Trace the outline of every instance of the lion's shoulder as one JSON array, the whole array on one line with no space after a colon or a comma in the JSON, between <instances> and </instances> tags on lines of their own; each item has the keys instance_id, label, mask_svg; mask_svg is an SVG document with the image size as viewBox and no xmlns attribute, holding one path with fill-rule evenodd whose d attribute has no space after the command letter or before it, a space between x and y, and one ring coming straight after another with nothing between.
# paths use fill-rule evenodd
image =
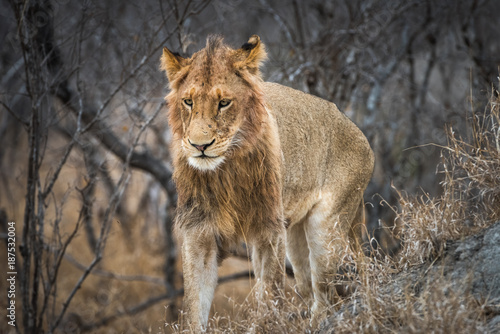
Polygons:
<instances>
[{"instance_id":1,"label":"lion's shoulder","mask_svg":"<svg viewBox=\"0 0 500 334\"><path fill-rule=\"evenodd\" d=\"M278 127L280 145L284 162L284 175L285 197L289 195L294 198L302 195L312 188L320 188L330 183L348 182L350 178L364 178L364 174L371 174L373 162L373 154L366 138L359 128L343 113L339 110L335 104L326 100L280 84L265 82L263 88L265 102L271 114L275 117ZM353 174L352 170L361 171Z\"/></svg>"},{"instance_id":2,"label":"lion's shoulder","mask_svg":"<svg viewBox=\"0 0 500 334\"><path fill-rule=\"evenodd\" d=\"M262 85L266 104L277 120L280 132L306 132L312 134L318 132L325 132L327 128L330 132L334 131L338 133L339 131L356 132L357 128L348 117L340 111L334 103L318 97L280 84L265 81Z\"/></svg>"}]
</instances>

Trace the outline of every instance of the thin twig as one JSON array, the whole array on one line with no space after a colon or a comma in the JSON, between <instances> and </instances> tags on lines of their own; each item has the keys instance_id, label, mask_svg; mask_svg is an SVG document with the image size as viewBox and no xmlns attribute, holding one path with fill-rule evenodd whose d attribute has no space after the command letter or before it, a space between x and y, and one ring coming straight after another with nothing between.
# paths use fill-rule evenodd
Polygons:
<instances>
[{"instance_id":1,"label":"thin twig","mask_svg":"<svg viewBox=\"0 0 500 334\"><path fill-rule=\"evenodd\" d=\"M52 333L59 325L72 299L76 293L81 287L86 278L101 259L101 254L96 256L85 270L86 271L82 274L63 304L62 305L63 308L60 313L55 322L51 326L49 333Z\"/></svg>"},{"instance_id":2,"label":"thin twig","mask_svg":"<svg viewBox=\"0 0 500 334\"><path fill-rule=\"evenodd\" d=\"M19 122L26 127L29 127L29 121L24 120L19 117L19 115L12 110L9 106L2 101L0 101L0 103L7 111L7 112Z\"/></svg>"},{"instance_id":3,"label":"thin twig","mask_svg":"<svg viewBox=\"0 0 500 334\"><path fill-rule=\"evenodd\" d=\"M104 317L93 323L83 325L81 330L87 331L94 330L98 328L106 325L124 316L128 316L133 315L139 313L160 302L166 300L168 300L183 296L184 292L184 289L176 289L178 290L171 291L158 296L152 297L134 306L126 308L115 313L109 316ZM245 271L221 277L218 281L218 284L222 284L243 278L255 277L252 271Z\"/></svg>"},{"instance_id":4,"label":"thin twig","mask_svg":"<svg viewBox=\"0 0 500 334\"><path fill-rule=\"evenodd\" d=\"M164 285L164 281L162 278L154 277L143 275L127 275L119 274L99 269L95 269L91 274L94 275L117 280L124 281L142 281L159 285ZM86 270L86 266L77 261L74 257L69 254L65 254L64 257L67 261L77 268L81 270Z\"/></svg>"}]
</instances>

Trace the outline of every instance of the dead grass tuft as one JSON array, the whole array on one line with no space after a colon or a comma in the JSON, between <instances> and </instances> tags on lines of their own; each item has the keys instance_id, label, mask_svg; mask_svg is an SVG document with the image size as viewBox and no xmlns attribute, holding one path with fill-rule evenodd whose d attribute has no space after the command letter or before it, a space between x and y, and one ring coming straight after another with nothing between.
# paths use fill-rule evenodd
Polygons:
<instances>
[{"instance_id":1,"label":"dead grass tuft","mask_svg":"<svg viewBox=\"0 0 500 334\"><path fill-rule=\"evenodd\" d=\"M448 144L442 151L442 161L439 172L445 175L442 184L443 193L439 197L433 198L427 195L411 196L398 192L401 210L396 220L403 227L401 237L403 244L400 260L400 264L405 267L420 263L441 254L445 247L447 240L456 240L475 233L500 219L500 98L492 95L489 103L484 113L475 113L472 118L469 139L465 139L454 131L452 127L447 128Z\"/></svg>"},{"instance_id":2,"label":"dead grass tuft","mask_svg":"<svg viewBox=\"0 0 500 334\"><path fill-rule=\"evenodd\" d=\"M260 297L253 291L243 303L234 303L234 316L216 314L209 319L207 332L214 333L302 333L311 332L309 321L304 315L305 310L303 305L294 294L282 292L282 295L272 298L266 295ZM166 324L167 330L173 333L197 333L197 329L186 328L183 320L184 316L181 315L179 322L171 324Z\"/></svg>"},{"instance_id":3,"label":"dead grass tuft","mask_svg":"<svg viewBox=\"0 0 500 334\"><path fill-rule=\"evenodd\" d=\"M338 312L331 318L323 333L439 333L484 333L482 306L470 295L457 293L450 283L441 278L429 280L422 290L418 289L418 285L408 285L401 290L394 284L388 286L376 285L362 286L357 293L353 301L349 303L347 308Z\"/></svg>"}]
</instances>

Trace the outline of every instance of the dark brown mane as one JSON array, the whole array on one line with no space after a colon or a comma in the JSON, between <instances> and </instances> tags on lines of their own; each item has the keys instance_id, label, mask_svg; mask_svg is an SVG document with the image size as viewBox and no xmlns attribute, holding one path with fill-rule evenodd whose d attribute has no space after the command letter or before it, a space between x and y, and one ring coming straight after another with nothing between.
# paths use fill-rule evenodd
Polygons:
<instances>
[{"instance_id":1,"label":"dark brown mane","mask_svg":"<svg viewBox=\"0 0 500 334\"><path fill-rule=\"evenodd\" d=\"M215 56L216 52L216 50L222 47L223 47L223 37L219 35L209 35L207 39L206 46L205 50L207 57L211 57Z\"/></svg>"},{"instance_id":2,"label":"dark brown mane","mask_svg":"<svg viewBox=\"0 0 500 334\"><path fill-rule=\"evenodd\" d=\"M234 50L223 44L223 38L216 35L208 36L206 47L195 54L185 80L194 80L192 84L212 85L212 75L221 75L222 71L229 71L221 77L233 75L236 69L241 75L239 79L239 94L244 95L245 103L241 103L237 112L245 116L238 132L238 139L242 143L230 148L227 153L225 162L215 170L208 172L198 170L189 165L186 155L177 154L174 161L174 178L178 191L178 212L176 222L176 228L192 228L211 229L223 243L233 243L240 239L253 239L262 237L271 231L275 231L284 227L281 208L278 204L281 200L281 185L279 143L274 122L270 119L266 109L262 91L260 73L252 70L253 66L244 63L245 58L256 47ZM174 88L168 96L169 108L169 122L174 134L173 144L176 151L182 151L181 145L183 130L178 92Z\"/></svg>"}]
</instances>

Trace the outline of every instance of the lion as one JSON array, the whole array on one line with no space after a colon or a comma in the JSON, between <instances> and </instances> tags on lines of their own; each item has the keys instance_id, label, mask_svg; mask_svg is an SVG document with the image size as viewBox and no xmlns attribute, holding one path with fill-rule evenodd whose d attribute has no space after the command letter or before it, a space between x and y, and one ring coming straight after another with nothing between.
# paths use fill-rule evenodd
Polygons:
<instances>
[{"instance_id":1,"label":"lion","mask_svg":"<svg viewBox=\"0 0 500 334\"><path fill-rule=\"evenodd\" d=\"M241 48L235 49L225 45L221 36L208 36L206 47L186 59L164 47L160 68L165 71L169 82L170 91L166 98L168 105L168 120L172 133L173 177L178 193L175 232L183 238L182 255L184 282L184 304L189 324L194 328L205 328L217 282L218 266L236 244L244 242L252 247L251 257L257 284L273 294L284 287L286 254L293 266L297 293L310 302L312 317L319 317L323 309L332 304L331 277L338 269L338 262L331 254L341 256L343 245L333 241L348 238L358 243L364 216L363 194L371 177L374 166L374 155L366 138L360 129L331 102L275 83L263 82L259 67L267 57L265 47L257 35L253 35Z\"/></svg>"}]
</instances>

